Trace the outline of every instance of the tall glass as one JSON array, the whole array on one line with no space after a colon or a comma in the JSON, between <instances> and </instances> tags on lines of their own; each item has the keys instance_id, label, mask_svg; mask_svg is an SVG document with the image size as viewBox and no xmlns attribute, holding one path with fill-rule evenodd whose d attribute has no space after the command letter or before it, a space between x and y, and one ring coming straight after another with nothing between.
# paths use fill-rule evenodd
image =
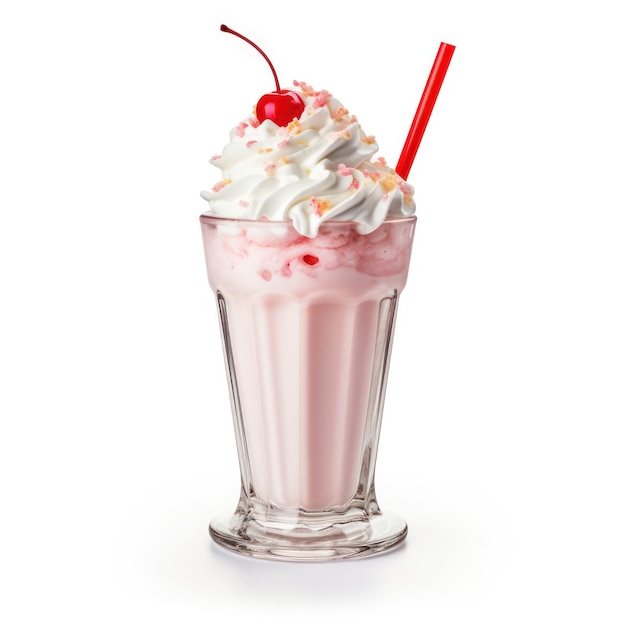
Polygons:
<instances>
[{"instance_id":1,"label":"tall glass","mask_svg":"<svg viewBox=\"0 0 626 626\"><path fill-rule=\"evenodd\" d=\"M202 215L201 224L209 282L216 295L241 476L241 494L235 513L212 519L209 533L219 545L239 553L264 558L300 561L318 561L366 556L394 547L407 536L405 520L379 509L374 488L375 462L399 295L406 283L415 223L415 217L389 219L371 234L360 235L354 222L325 222L316 238L303 237L288 223L226 219Z\"/></svg>"}]
</instances>

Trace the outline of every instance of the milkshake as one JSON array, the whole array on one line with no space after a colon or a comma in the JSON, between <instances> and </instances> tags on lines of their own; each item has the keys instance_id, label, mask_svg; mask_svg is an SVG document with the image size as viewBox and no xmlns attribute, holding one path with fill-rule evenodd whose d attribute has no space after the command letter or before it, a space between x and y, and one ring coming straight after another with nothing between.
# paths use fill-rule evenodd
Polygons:
<instances>
[{"instance_id":1,"label":"milkshake","mask_svg":"<svg viewBox=\"0 0 626 626\"><path fill-rule=\"evenodd\" d=\"M211 521L211 536L224 546L258 556L311 560L365 555L395 545L407 532L403 521L380 511L375 495L374 468L399 294L406 283L415 217L389 219L370 234L360 235L354 222L325 222L314 239L303 236L288 223L223 219L206 215L201 220L209 281L216 294L229 382L241 476L241 498L235 515Z\"/></svg>"},{"instance_id":2,"label":"milkshake","mask_svg":"<svg viewBox=\"0 0 626 626\"><path fill-rule=\"evenodd\" d=\"M363 463L375 452L375 434L386 374L385 352L390 349L398 297L406 282L414 218L390 219L369 235L359 235L353 223L329 222L322 226L316 238L303 237L290 224L228 220L205 216L201 218L210 285L217 295L230 379L235 382L233 402L236 411L239 457L243 462L244 490L277 511L327 511L348 506L356 497L365 500L372 486Z\"/></svg>"},{"instance_id":3,"label":"milkshake","mask_svg":"<svg viewBox=\"0 0 626 626\"><path fill-rule=\"evenodd\" d=\"M281 90L276 76L277 90L260 99L255 110L230 131L230 142L211 161L223 174L210 191L201 193L211 209L200 217L209 282L216 295L241 475L241 494L235 512L211 520L210 535L222 546L242 554L275 559L313 561L367 556L396 546L407 534L404 520L379 508L375 493L374 472L398 299L406 283L415 223L413 188L378 156L375 138L365 133L356 117L326 90L316 90L304 82L294 82L292 90Z\"/></svg>"}]
</instances>

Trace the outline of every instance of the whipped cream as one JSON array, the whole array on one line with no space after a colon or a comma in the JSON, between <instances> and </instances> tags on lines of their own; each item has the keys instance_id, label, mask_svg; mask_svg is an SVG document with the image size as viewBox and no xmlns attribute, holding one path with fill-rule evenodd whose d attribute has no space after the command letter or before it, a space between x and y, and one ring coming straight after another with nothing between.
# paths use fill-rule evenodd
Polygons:
<instances>
[{"instance_id":1,"label":"whipped cream","mask_svg":"<svg viewBox=\"0 0 626 626\"><path fill-rule=\"evenodd\" d=\"M260 123L253 114L230 131L230 141L224 148L222 154L211 158L210 163L222 170L222 179L211 190L200 193L210 206L208 214L221 217L252 220L291 221L296 231L307 237L315 237L322 223L329 220L357 222L357 231L362 235L373 231L388 217L412 215L415 211L413 188L380 158L372 160L378 149L375 139L365 134L356 118L327 91L315 91L305 83L293 82L305 105L305 109L299 120L295 120L285 127L278 126L269 119Z\"/></svg>"}]
</instances>

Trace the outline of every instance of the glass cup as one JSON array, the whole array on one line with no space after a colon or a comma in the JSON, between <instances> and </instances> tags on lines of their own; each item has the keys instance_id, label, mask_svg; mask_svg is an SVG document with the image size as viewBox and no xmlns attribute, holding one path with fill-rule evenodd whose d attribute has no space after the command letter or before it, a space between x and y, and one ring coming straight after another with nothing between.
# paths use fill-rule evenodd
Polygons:
<instances>
[{"instance_id":1,"label":"glass cup","mask_svg":"<svg viewBox=\"0 0 626 626\"><path fill-rule=\"evenodd\" d=\"M210 536L223 547L248 556L295 561L321 561L369 556L396 546L405 538L408 529L403 519L378 507L374 483L376 456L399 295L406 283L416 217L389 219L369 235L358 234L356 222L324 222L316 238L303 237L289 223L227 219L204 215L200 217L209 283L216 295L241 477L241 494L235 512L211 520Z\"/></svg>"}]
</instances>

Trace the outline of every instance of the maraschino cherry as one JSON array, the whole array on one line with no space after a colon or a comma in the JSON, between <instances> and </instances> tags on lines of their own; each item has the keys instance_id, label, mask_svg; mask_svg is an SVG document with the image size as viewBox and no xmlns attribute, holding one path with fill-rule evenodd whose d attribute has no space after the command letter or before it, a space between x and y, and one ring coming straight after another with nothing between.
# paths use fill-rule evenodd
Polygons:
<instances>
[{"instance_id":1,"label":"maraschino cherry","mask_svg":"<svg viewBox=\"0 0 626 626\"><path fill-rule=\"evenodd\" d=\"M256 49L265 59L269 65L273 74L276 86L276 91L262 96L259 100L256 107L256 116L261 123L268 118L279 126L286 126L295 119L299 119L304 110L305 105L302 99L296 92L279 88L280 86L277 74L270 60L260 47L244 36L223 24L221 24L221 31L230 33L240 38L248 43Z\"/></svg>"}]
</instances>

